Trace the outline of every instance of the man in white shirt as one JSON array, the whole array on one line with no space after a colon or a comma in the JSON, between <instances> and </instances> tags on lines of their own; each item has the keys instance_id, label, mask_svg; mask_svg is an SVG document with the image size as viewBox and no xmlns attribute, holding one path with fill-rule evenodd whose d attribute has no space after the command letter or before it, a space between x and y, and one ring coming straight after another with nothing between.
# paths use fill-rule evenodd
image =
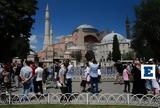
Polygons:
<instances>
[{"instance_id":1,"label":"man in white shirt","mask_svg":"<svg viewBox=\"0 0 160 108\"><path fill-rule=\"evenodd\" d=\"M67 62L68 64L66 72L66 81L67 85L68 93L72 93L72 83L73 71L74 71L72 63L69 63L69 59Z\"/></svg>"},{"instance_id":2,"label":"man in white shirt","mask_svg":"<svg viewBox=\"0 0 160 108\"><path fill-rule=\"evenodd\" d=\"M43 64L41 63L39 63L37 68L35 70L36 81L35 84L35 92L37 95L38 91L42 92L40 93L43 94L42 81L42 76L44 69L42 68ZM39 87L39 91L38 89Z\"/></svg>"}]
</instances>

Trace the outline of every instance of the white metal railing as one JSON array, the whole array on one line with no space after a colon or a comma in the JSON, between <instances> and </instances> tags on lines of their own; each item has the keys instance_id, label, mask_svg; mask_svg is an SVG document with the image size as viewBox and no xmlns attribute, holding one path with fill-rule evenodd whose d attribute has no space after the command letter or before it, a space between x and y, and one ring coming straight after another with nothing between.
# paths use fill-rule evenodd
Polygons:
<instances>
[{"instance_id":1,"label":"white metal railing","mask_svg":"<svg viewBox=\"0 0 160 108\"><path fill-rule=\"evenodd\" d=\"M104 81L115 81L117 73L114 67L103 67L101 68L101 72L102 76L101 74L101 80ZM84 73L84 69L83 69L79 67L75 67L74 70L73 77L73 81L81 81L81 79Z\"/></svg>"},{"instance_id":2,"label":"white metal railing","mask_svg":"<svg viewBox=\"0 0 160 108\"><path fill-rule=\"evenodd\" d=\"M84 93L78 94L80 93L69 94L53 93L49 93L47 94L40 95L36 96L35 94L30 94L27 96L25 96L17 94L1 94L0 97L0 104L87 104L104 105L126 105L151 106L160 106L160 95L155 95L149 94L145 95L139 94L135 95L131 94L112 94L108 93L102 94L95 95L97 94Z\"/></svg>"}]
</instances>

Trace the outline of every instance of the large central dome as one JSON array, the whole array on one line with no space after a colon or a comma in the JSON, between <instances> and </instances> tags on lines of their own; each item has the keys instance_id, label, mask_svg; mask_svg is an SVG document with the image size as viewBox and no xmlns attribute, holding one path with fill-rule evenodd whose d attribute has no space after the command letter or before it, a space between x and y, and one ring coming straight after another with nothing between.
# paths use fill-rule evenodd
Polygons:
<instances>
[{"instance_id":1,"label":"large central dome","mask_svg":"<svg viewBox=\"0 0 160 108\"><path fill-rule=\"evenodd\" d=\"M82 30L83 32L87 32L94 33L92 32L96 33L99 31L94 27L92 25L84 24L79 26L74 30L77 31Z\"/></svg>"},{"instance_id":2,"label":"large central dome","mask_svg":"<svg viewBox=\"0 0 160 108\"><path fill-rule=\"evenodd\" d=\"M91 25L84 24L79 26L75 29L87 29L85 28L96 29Z\"/></svg>"}]
</instances>

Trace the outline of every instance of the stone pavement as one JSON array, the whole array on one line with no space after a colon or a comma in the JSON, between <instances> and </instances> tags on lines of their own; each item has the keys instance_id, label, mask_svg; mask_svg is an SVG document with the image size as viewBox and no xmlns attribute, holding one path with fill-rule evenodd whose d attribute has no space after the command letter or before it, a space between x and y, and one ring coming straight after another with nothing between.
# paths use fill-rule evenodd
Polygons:
<instances>
[{"instance_id":1,"label":"stone pavement","mask_svg":"<svg viewBox=\"0 0 160 108\"><path fill-rule=\"evenodd\" d=\"M120 85L121 84L114 84L114 82L112 81L107 81L99 83L99 89L102 89L101 93L123 93L124 84ZM44 91L44 93L61 93L60 89L56 89L55 87L56 87L55 83L53 81L49 81L47 85L47 90ZM71 84L73 84L73 92L78 93L76 92L80 93L82 89L80 86L80 82L76 81L75 81ZM13 93L20 94L22 90L22 88L17 88L13 87L11 91ZM132 88L132 82L131 84L131 90Z\"/></svg>"},{"instance_id":2,"label":"stone pavement","mask_svg":"<svg viewBox=\"0 0 160 108\"><path fill-rule=\"evenodd\" d=\"M123 90L124 84L120 85L121 84L114 84L114 82L112 81L106 81L101 83L100 85L100 89L102 89L102 91L101 93L97 95L95 94L85 93L81 93L80 82L73 82L73 93L75 93L76 94L71 94L69 98L65 97L68 95L66 94L58 94L60 93L60 89L55 89L55 85L54 83L50 81L47 86L47 90L45 91L43 95L38 95L37 97L34 93L30 93L27 97L23 97L23 99L21 93L22 88L16 89L18 88L13 87L12 89L12 93L10 94L4 95L6 94L1 94L0 98L1 96L0 104L85 104L104 105L130 105L149 106L160 106L160 99L159 95L155 95L149 94L141 96L143 97L138 98L139 95L135 95L126 93L123 93ZM131 87L132 89L132 85L131 83Z\"/></svg>"}]
</instances>

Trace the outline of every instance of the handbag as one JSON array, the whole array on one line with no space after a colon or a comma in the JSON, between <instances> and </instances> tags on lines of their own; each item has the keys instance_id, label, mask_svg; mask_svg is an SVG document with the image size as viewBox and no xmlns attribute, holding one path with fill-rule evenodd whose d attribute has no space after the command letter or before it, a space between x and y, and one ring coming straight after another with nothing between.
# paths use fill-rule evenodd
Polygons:
<instances>
[{"instance_id":1,"label":"handbag","mask_svg":"<svg viewBox=\"0 0 160 108\"><path fill-rule=\"evenodd\" d=\"M128 74L129 80L129 81L133 82L134 79L132 74Z\"/></svg>"},{"instance_id":2,"label":"handbag","mask_svg":"<svg viewBox=\"0 0 160 108\"><path fill-rule=\"evenodd\" d=\"M86 80L82 80L80 84L81 87L85 87L87 82Z\"/></svg>"}]
</instances>

